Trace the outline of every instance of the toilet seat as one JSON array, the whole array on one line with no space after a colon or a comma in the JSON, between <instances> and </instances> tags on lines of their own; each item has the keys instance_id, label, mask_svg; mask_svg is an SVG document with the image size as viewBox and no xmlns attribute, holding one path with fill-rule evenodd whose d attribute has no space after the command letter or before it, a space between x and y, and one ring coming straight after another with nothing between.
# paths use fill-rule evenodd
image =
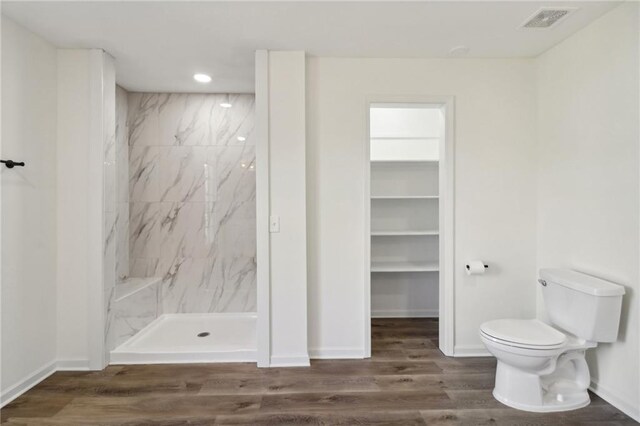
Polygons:
<instances>
[{"instance_id":1,"label":"toilet seat","mask_svg":"<svg viewBox=\"0 0 640 426\"><path fill-rule=\"evenodd\" d=\"M497 343L518 348L538 350L545 350L561 348L566 344L567 336L554 328L536 319L525 320L517 319L502 319L487 322L481 325L480 331L484 337Z\"/></svg>"}]
</instances>

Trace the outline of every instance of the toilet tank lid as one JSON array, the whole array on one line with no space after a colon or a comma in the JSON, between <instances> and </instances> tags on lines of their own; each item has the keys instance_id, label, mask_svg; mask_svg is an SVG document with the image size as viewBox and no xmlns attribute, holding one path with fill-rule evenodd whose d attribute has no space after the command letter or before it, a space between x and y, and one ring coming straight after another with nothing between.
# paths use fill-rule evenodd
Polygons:
<instances>
[{"instance_id":1,"label":"toilet tank lid","mask_svg":"<svg viewBox=\"0 0 640 426\"><path fill-rule=\"evenodd\" d=\"M625 294L625 288L620 285L576 271L564 269L555 269L549 268L540 270L540 278L547 281L584 293L596 296L619 296Z\"/></svg>"}]
</instances>

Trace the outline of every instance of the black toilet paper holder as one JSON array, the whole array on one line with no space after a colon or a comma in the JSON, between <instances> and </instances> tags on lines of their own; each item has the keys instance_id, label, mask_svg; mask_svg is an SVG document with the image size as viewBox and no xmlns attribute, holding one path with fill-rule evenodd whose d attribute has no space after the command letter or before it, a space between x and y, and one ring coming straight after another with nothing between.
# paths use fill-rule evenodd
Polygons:
<instances>
[{"instance_id":1,"label":"black toilet paper holder","mask_svg":"<svg viewBox=\"0 0 640 426\"><path fill-rule=\"evenodd\" d=\"M469 264L466 264L465 266L468 271L470 268ZM485 264L484 263L484 267L486 270L489 266Z\"/></svg>"}]
</instances>

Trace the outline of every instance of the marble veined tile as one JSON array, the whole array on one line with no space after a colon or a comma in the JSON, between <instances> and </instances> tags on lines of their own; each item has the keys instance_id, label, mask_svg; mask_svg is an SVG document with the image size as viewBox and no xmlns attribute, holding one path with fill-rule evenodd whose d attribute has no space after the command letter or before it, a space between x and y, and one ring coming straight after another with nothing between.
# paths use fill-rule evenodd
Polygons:
<instances>
[{"instance_id":1,"label":"marble veined tile","mask_svg":"<svg viewBox=\"0 0 640 426\"><path fill-rule=\"evenodd\" d=\"M116 135L116 149L128 148L129 142L128 140L129 136L127 120L128 120L128 92L119 86L116 86L116 125L115 129Z\"/></svg>"},{"instance_id":2,"label":"marble veined tile","mask_svg":"<svg viewBox=\"0 0 640 426\"><path fill-rule=\"evenodd\" d=\"M241 312L254 311L256 302L255 179L255 152L252 135L254 123L254 95L150 94L129 94L129 133L130 137L129 164L130 213L129 217L130 241L129 274L135 277L162 276L161 293L162 305L165 313L194 312ZM223 102L231 103L231 108L220 107Z\"/></svg>"},{"instance_id":3,"label":"marble veined tile","mask_svg":"<svg viewBox=\"0 0 640 426\"><path fill-rule=\"evenodd\" d=\"M209 200L205 200L205 176L209 176L206 151L206 147L160 147L159 171L160 201L166 201L178 202L197 201L204 202Z\"/></svg>"},{"instance_id":4,"label":"marble veined tile","mask_svg":"<svg viewBox=\"0 0 640 426\"><path fill-rule=\"evenodd\" d=\"M105 322L104 334L105 342L108 349L110 342L110 330L113 320L113 301L116 278L116 213L108 211L104 213L104 231L103 254L103 288L105 304L104 308Z\"/></svg>"},{"instance_id":5,"label":"marble veined tile","mask_svg":"<svg viewBox=\"0 0 640 426\"><path fill-rule=\"evenodd\" d=\"M218 220L222 224L227 222L233 218L254 219L255 224L255 198L256 194L255 179L255 148L251 146L230 146L226 147L210 147L208 163L214 165L216 173L215 179L216 185L216 196Z\"/></svg>"},{"instance_id":6,"label":"marble veined tile","mask_svg":"<svg viewBox=\"0 0 640 426\"><path fill-rule=\"evenodd\" d=\"M129 276L129 153L127 117L128 109L128 92L119 86L116 86L115 101L115 146L116 214L116 279L121 280Z\"/></svg>"},{"instance_id":7,"label":"marble veined tile","mask_svg":"<svg viewBox=\"0 0 640 426\"><path fill-rule=\"evenodd\" d=\"M215 203L209 203L191 202L187 203L162 203L163 207L161 212L160 225L160 258L169 259L191 257L205 258L210 252L215 240L217 224L215 217Z\"/></svg>"},{"instance_id":8,"label":"marble veined tile","mask_svg":"<svg viewBox=\"0 0 640 426\"><path fill-rule=\"evenodd\" d=\"M160 145L179 146L194 146L211 145L215 133L211 130L211 114L214 103L211 95L195 94L170 94L159 106L159 125Z\"/></svg>"},{"instance_id":9,"label":"marble veined tile","mask_svg":"<svg viewBox=\"0 0 640 426\"><path fill-rule=\"evenodd\" d=\"M158 110L161 94L151 93L129 93L128 98L128 114L129 146L147 146L159 144L159 133Z\"/></svg>"},{"instance_id":10,"label":"marble veined tile","mask_svg":"<svg viewBox=\"0 0 640 426\"><path fill-rule=\"evenodd\" d=\"M118 203L117 207L115 243L116 253L116 280L120 281L129 276L129 202L125 203Z\"/></svg>"},{"instance_id":11,"label":"marble veined tile","mask_svg":"<svg viewBox=\"0 0 640 426\"><path fill-rule=\"evenodd\" d=\"M210 265L212 260L208 258L178 258L176 259L160 259L158 269L162 277L162 285L161 296L164 313L196 313L209 312L205 309L208 300L212 297L214 290L212 286Z\"/></svg>"},{"instance_id":12,"label":"marble veined tile","mask_svg":"<svg viewBox=\"0 0 640 426\"><path fill-rule=\"evenodd\" d=\"M205 312L248 312L255 311L256 307L256 258L244 256L220 256L212 272L211 280L215 291L207 300L210 303Z\"/></svg>"},{"instance_id":13,"label":"marble veined tile","mask_svg":"<svg viewBox=\"0 0 640 426\"><path fill-rule=\"evenodd\" d=\"M130 258L129 277L151 277L155 276L158 269L159 258Z\"/></svg>"},{"instance_id":14,"label":"marble veined tile","mask_svg":"<svg viewBox=\"0 0 640 426\"><path fill-rule=\"evenodd\" d=\"M214 101L210 119L211 120L210 127L214 133L214 138L210 144L215 145L250 145L254 144L252 136L254 125L254 119L255 99L254 95L237 94L235 95L217 95ZM224 108L219 105L225 101L231 104L232 108ZM244 138L244 140L238 140L238 137Z\"/></svg>"},{"instance_id":15,"label":"marble veined tile","mask_svg":"<svg viewBox=\"0 0 640 426\"><path fill-rule=\"evenodd\" d=\"M113 324L111 333L112 337L112 344L115 348L120 345L130 338L154 320L162 313L159 301L160 292L160 288L158 284L152 284L128 296L114 302Z\"/></svg>"},{"instance_id":16,"label":"marble veined tile","mask_svg":"<svg viewBox=\"0 0 640 426\"><path fill-rule=\"evenodd\" d=\"M156 258L160 257L160 227L161 211L162 205L159 203L134 202L130 204L130 254L131 258Z\"/></svg>"},{"instance_id":17,"label":"marble veined tile","mask_svg":"<svg viewBox=\"0 0 640 426\"><path fill-rule=\"evenodd\" d=\"M255 291L255 258L237 258L220 261L214 258L181 258L173 261L161 260L159 268L166 271L163 277L161 298L164 313L195 313L218 312L246 312L255 311L256 296Z\"/></svg>"},{"instance_id":18,"label":"marble veined tile","mask_svg":"<svg viewBox=\"0 0 640 426\"><path fill-rule=\"evenodd\" d=\"M116 203L124 203L129 202L129 146L122 148L116 147L116 163L115 167L116 181Z\"/></svg>"},{"instance_id":19,"label":"marble veined tile","mask_svg":"<svg viewBox=\"0 0 640 426\"><path fill-rule=\"evenodd\" d=\"M104 330L105 342L106 350L109 351L115 348L115 340L113 330L115 318L115 286L113 286L104 289L104 298L106 305L105 327Z\"/></svg>"},{"instance_id":20,"label":"marble veined tile","mask_svg":"<svg viewBox=\"0 0 640 426\"><path fill-rule=\"evenodd\" d=\"M161 188L160 183L160 148L148 146L132 146L129 152L129 200L132 202L144 201L149 202L156 201L160 201Z\"/></svg>"},{"instance_id":21,"label":"marble veined tile","mask_svg":"<svg viewBox=\"0 0 640 426\"><path fill-rule=\"evenodd\" d=\"M103 151L103 166L104 188L104 195L103 204L105 211L115 212L116 194L116 160L115 109L115 92L112 97L106 96L105 101L106 108L104 109L103 120L104 118Z\"/></svg>"}]
</instances>

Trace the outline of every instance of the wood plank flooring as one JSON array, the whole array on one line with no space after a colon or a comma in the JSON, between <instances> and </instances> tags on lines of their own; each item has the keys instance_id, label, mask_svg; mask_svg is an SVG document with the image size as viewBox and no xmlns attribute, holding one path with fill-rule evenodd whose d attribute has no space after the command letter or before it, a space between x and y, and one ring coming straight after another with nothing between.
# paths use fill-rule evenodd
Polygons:
<instances>
[{"instance_id":1,"label":"wood plank flooring","mask_svg":"<svg viewBox=\"0 0 640 426\"><path fill-rule=\"evenodd\" d=\"M437 349L438 322L430 319L378 319L373 321L372 358L368 360L317 360L308 368L284 368L258 369L252 364L215 364L112 366L101 372L57 372L0 411L2 424L25 425L426 425L629 425L637 423L595 395L589 407L567 413L535 414L513 410L498 403L491 395L496 361L491 358L446 358Z\"/></svg>"}]
</instances>

